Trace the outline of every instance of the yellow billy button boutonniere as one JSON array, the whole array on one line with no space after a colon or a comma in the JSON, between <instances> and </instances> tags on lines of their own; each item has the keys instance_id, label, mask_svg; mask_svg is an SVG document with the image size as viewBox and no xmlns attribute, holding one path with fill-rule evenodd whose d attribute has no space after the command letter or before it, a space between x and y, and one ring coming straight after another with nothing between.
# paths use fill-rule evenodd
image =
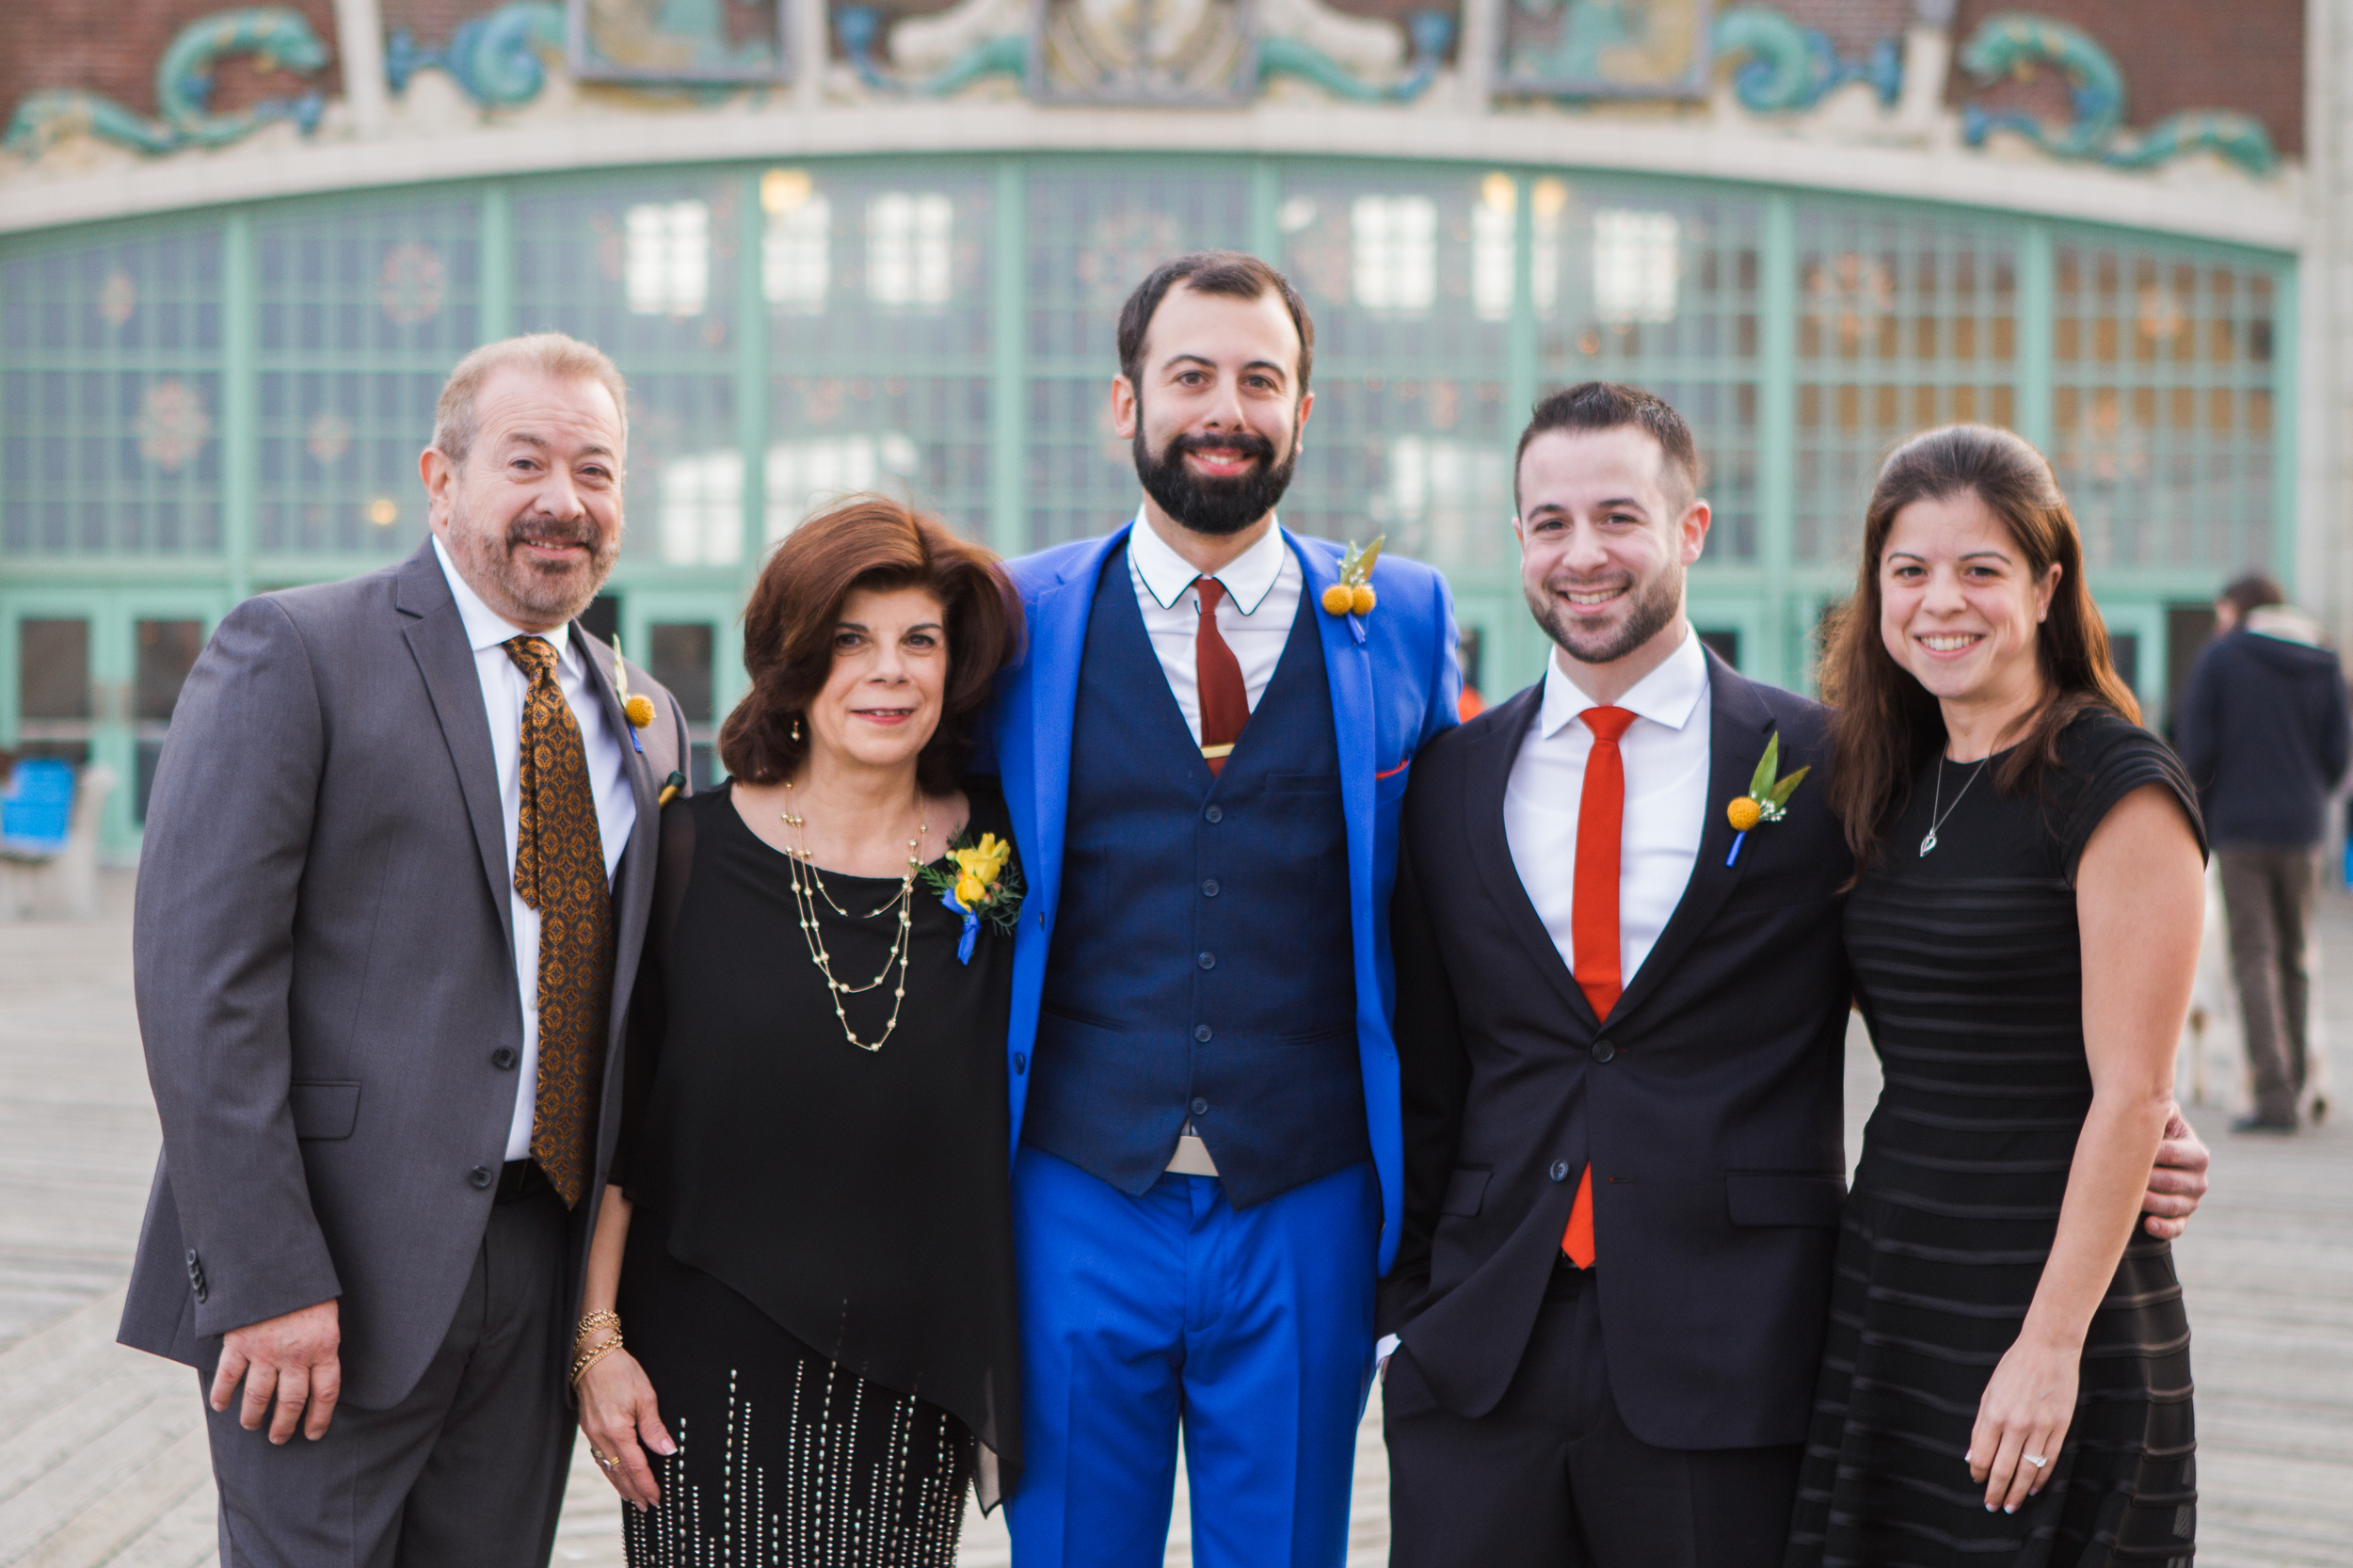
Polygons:
<instances>
[{"instance_id":1,"label":"yellow billy button boutonniere","mask_svg":"<svg viewBox=\"0 0 2353 1568\"><path fill-rule=\"evenodd\" d=\"M928 887L939 894L941 904L963 918L964 925L958 950L959 961L968 965L983 920L1009 934L1016 926L1024 888L1019 870L1012 859L1012 843L986 832L975 843L968 835L950 846L949 857L954 872L929 865L921 873Z\"/></svg>"},{"instance_id":2,"label":"yellow billy button boutonniere","mask_svg":"<svg viewBox=\"0 0 2353 1568\"><path fill-rule=\"evenodd\" d=\"M1810 764L1784 777L1778 777L1778 732L1770 738L1752 780L1748 793L1728 803L1727 819L1737 834L1725 862L1727 869L1735 864L1748 832L1762 823L1779 822L1785 814L1785 806L1810 770Z\"/></svg>"},{"instance_id":3,"label":"yellow billy button boutonniere","mask_svg":"<svg viewBox=\"0 0 2353 1568\"><path fill-rule=\"evenodd\" d=\"M1355 615L1361 617L1369 615L1376 606L1377 597L1369 583L1369 576L1385 539L1385 534L1363 546L1351 545L1339 563L1339 580L1324 590L1320 602L1326 612L1335 616Z\"/></svg>"}]
</instances>

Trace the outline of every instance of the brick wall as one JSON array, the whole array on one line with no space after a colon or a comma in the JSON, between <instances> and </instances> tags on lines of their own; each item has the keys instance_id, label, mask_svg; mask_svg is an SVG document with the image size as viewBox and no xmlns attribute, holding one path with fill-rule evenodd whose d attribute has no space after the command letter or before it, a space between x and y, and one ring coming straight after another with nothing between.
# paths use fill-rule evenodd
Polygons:
<instances>
[{"instance_id":1,"label":"brick wall","mask_svg":"<svg viewBox=\"0 0 2353 1568\"><path fill-rule=\"evenodd\" d=\"M2005 9L2025 8L2079 26L2101 43L2115 59L2125 80L2128 125L2140 129L2185 108L2235 108L2263 121L2283 156L2302 152L2304 17L2302 0L1960 0L1955 24L1957 51L1987 16ZM2033 82L1981 88L1961 72L1957 63L1946 95L1956 104L1970 99L1996 107L2020 107L2061 120L2068 115L2064 86L2047 72Z\"/></svg>"},{"instance_id":2,"label":"brick wall","mask_svg":"<svg viewBox=\"0 0 2353 1568\"><path fill-rule=\"evenodd\" d=\"M1801 25L1821 30L1840 54L1849 58L1863 58L1881 39L1902 40L1914 9L1911 0L1784 0L1781 8ZM1730 0L1719 0L1719 9L1724 8Z\"/></svg>"},{"instance_id":3,"label":"brick wall","mask_svg":"<svg viewBox=\"0 0 2353 1568\"><path fill-rule=\"evenodd\" d=\"M0 5L0 123L26 93L41 88L71 88L98 91L146 116L155 114L154 69L175 35L190 22L232 8L227 0L106 0L103 5L75 0L8 0ZM331 56L326 69L306 80L282 71L265 74L245 60L227 61L216 69L212 107L226 112L265 98L292 97L312 88L340 97L338 67ZM331 0L276 0L304 13L331 52L335 39Z\"/></svg>"}]
</instances>

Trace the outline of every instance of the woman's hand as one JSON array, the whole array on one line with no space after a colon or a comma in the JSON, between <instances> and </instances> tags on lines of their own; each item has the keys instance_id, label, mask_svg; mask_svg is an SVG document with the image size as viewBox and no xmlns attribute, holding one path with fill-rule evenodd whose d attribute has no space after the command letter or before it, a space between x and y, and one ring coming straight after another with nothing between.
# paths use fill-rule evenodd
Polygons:
<instances>
[{"instance_id":1,"label":"woman's hand","mask_svg":"<svg viewBox=\"0 0 2353 1568\"><path fill-rule=\"evenodd\" d=\"M644 1449L666 1456L677 1451L659 1416L654 1391L639 1364L624 1348L616 1348L603 1354L582 1375L578 1387L580 1428L607 1480L624 1499L647 1510L659 1504L661 1496Z\"/></svg>"},{"instance_id":2,"label":"woman's hand","mask_svg":"<svg viewBox=\"0 0 2353 1568\"><path fill-rule=\"evenodd\" d=\"M1973 1480L1986 1485L1986 1509L2011 1512L2046 1484L2070 1426L2077 1394L2081 1348L2047 1344L2023 1336L2002 1357L1982 1398L1966 1458Z\"/></svg>"}]
</instances>

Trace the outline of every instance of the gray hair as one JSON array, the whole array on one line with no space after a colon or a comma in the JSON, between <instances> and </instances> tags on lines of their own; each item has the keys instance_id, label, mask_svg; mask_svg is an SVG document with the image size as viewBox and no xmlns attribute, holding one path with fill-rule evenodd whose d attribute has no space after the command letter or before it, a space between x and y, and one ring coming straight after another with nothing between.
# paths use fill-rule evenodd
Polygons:
<instances>
[{"instance_id":1,"label":"gray hair","mask_svg":"<svg viewBox=\"0 0 2353 1568\"><path fill-rule=\"evenodd\" d=\"M596 381L611 394L620 420L623 448L627 441L628 402L625 381L612 360L596 346L558 332L542 332L508 338L482 345L468 353L451 372L438 398L432 445L462 468L479 430L475 405L483 385L500 371L512 368L537 372L563 381Z\"/></svg>"}]
</instances>

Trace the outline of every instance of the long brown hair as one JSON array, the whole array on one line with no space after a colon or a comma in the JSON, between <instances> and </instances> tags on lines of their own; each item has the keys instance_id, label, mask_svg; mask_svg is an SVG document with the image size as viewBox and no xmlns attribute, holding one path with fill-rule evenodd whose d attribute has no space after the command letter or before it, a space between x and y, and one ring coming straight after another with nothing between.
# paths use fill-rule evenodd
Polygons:
<instances>
[{"instance_id":1,"label":"long brown hair","mask_svg":"<svg viewBox=\"0 0 2353 1568\"><path fill-rule=\"evenodd\" d=\"M721 757L732 776L759 785L788 777L808 752L806 727L795 725L834 667L834 634L842 605L853 591L922 587L940 599L946 612L949 672L940 724L917 759L920 787L936 795L955 790L972 752L971 722L991 695L996 675L1019 653L1023 623L1017 593L994 552L957 536L937 520L882 495L858 495L799 525L773 551L755 585L744 617L744 658L752 687L729 714L717 738Z\"/></svg>"},{"instance_id":2,"label":"long brown hair","mask_svg":"<svg viewBox=\"0 0 2353 1568\"><path fill-rule=\"evenodd\" d=\"M2058 765L2061 734L2087 710L2106 709L2137 724L2139 706L2112 665L2107 634L2084 577L2080 533L2044 456L2013 432L1979 424L1958 424L1917 434L1894 450L1881 470L1868 503L1855 595L1833 616L1821 671L1823 696L1836 710L1833 721L1833 764L1826 799L1841 820L1859 872L1871 864L1881 834L1906 804L1913 776L1948 740L1938 700L1890 655L1881 637L1881 563L1897 515L1913 502L1974 494L2000 520L2038 581L2055 562L2061 569L2047 616L2037 631L2037 663L2047 695L2023 722L2016 743L1993 774L1997 789L2014 792L2038 787L2046 771Z\"/></svg>"}]
</instances>

